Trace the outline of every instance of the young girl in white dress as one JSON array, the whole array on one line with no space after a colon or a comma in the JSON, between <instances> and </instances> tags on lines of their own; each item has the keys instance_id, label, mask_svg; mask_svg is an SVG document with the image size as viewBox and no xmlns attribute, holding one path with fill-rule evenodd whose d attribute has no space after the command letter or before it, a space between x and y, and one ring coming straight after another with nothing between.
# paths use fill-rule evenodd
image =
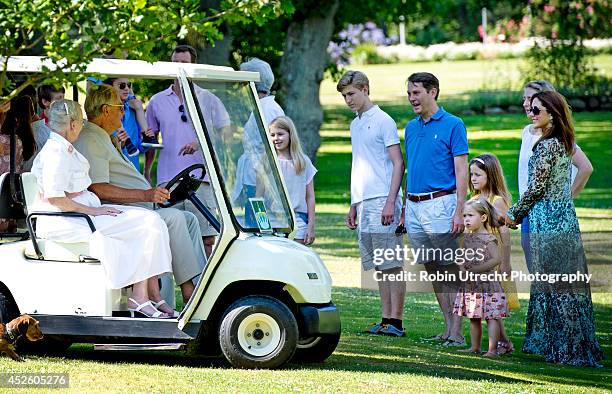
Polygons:
<instances>
[{"instance_id":1,"label":"young girl in white dress","mask_svg":"<svg viewBox=\"0 0 612 394\"><path fill-rule=\"evenodd\" d=\"M313 179L317 171L310 160L304 153L293 121L288 116L281 116L274 119L270 124L269 129L271 138L276 150L282 174L287 187L291 203L296 215L296 226L295 241L307 245L313 244L315 237L315 197Z\"/></svg>"},{"instance_id":2,"label":"young girl in white dress","mask_svg":"<svg viewBox=\"0 0 612 394\"><path fill-rule=\"evenodd\" d=\"M53 132L34 161L32 173L36 176L39 192L32 212L50 211L78 212L90 215L97 230L93 234L84 219L60 217L38 217L37 222L37 237L64 242L89 242L89 255L99 259L106 273L107 287L117 289L132 285L134 290L127 304L132 316L137 315L146 317L167 318L171 316L156 309L150 301L150 296L159 299L158 275L171 271L171 255L167 227L161 218L155 212L140 208L124 206L102 205L98 197L87 189L91 183L88 160L76 150L72 144L78 137L83 125L83 113L78 103L68 100L60 100L52 104L49 110L49 125Z\"/></svg>"}]
</instances>

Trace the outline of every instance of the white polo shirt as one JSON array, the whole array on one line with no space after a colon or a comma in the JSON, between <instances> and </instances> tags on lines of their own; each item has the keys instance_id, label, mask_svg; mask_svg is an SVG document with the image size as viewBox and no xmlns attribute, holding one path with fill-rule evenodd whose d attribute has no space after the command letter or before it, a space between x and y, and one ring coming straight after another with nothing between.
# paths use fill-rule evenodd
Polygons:
<instances>
[{"instance_id":1,"label":"white polo shirt","mask_svg":"<svg viewBox=\"0 0 612 394\"><path fill-rule=\"evenodd\" d=\"M356 204L364 200L379 197L386 197L389 193L393 171L393 163L387 151L388 147L400 143L396 122L376 105L356 118L351 122L350 129L352 149L351 184L351 205Z\"/></svg>"},{"instance_id":2,"label":"white polo shirt","mask_svg":"<svg viewBox=\"0 0 612 394\"><path fill-rule=\"evenodd\" d=\"M518 180L519 198L527 190L528 184L528 166L529 160L533 154L533 148L535 144L541 136L541 133L532 133L533 124L530 124L525 126L521 134L521 144L518 162ZM571 182L572 184L577 173L577 167L572 164L571 173ZM574 149L580 149L580 147L576 144Z\"/></svg>"}]
</instances>

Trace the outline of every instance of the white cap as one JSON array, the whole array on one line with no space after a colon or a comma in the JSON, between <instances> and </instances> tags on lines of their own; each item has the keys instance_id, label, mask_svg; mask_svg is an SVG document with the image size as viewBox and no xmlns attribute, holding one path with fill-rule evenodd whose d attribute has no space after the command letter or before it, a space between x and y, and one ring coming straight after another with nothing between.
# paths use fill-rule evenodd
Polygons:
<instances>
[{"instance_id":1,"label":"white cap","mask_svg":"<svg viewBox=\"0 0 612 394\"><path fill-rule=\"evenodd\" d=\"M263 93L269 94L271 90L272 86L274 82L274 75L270 66L267 62L257 58L251 58L246 62L242 63L240 66L240 71L251 71L260 73L260 82L255 82L256 90Z\"/></svg>"}]
</instances>

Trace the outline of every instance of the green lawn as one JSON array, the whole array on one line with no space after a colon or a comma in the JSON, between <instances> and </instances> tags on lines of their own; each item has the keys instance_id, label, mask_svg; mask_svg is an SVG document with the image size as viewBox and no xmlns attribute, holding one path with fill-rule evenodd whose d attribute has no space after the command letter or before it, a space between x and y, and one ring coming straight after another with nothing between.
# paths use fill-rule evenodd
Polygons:
<instances>
[{"instance_id":1,"label":"green lawn","mask_svg":"<svg viewBox=\"0 0 612 394\"><path fill-rule=\"evenodd\" d=\"M567 367L547 364L537 357L525 355L519 352L493 360L463 354L424 342L420 338L438 333L443 322L433 295L408 293L405 311L406 338L373 337L359 333L380 315L377 292L360 289L360 266L355 234L344 228L344 217L349 205L350 144L348 128L352 113L335 103L327 100L321 147L316 165L319 170L316 180L317 210L317 240L314 248L321 256L331 272L334 282L333 298L340 308L343 328L341 341L336 352L325 363L308 366L292 364L279 371L247 371L230 369L223 361L184 356L176 353L96 353L87 345L75 345L62 357L29 356L26 363L17 364L4 357L0 358L0 371L69 373L71 391L190 392L194 391L245 392L295 391L308 392L466 392L611 392L612 291L601 292L610 282L604 283L593 295L597 332L607 357L603 369ZM609 235L612 231L612 150L608 141L612 130L611 113L582 113L576 115L578 141L593 163L595 171L586 189L577 201L578 212L586 243L593 237ZM468 129L471 153L495 152L500 158L512 192L516 197L516 169L520 132L527 120L523 115L467 116L464 120ZM394 117L400 129L413 116L404 101L399 101L405 77L415 68L428 69L429 64L373 66L367 71L377 69L370 79L378 81L388 78L388 86L374 85L374 98L380 91L382 107ZM594 273L610 272L610 246L592 241L593 246L585 247ZM521 347L528 295L521 294L522 308L504 322L517 350ZM460 74L471 68L481 67L482 62L455 62L434 65L444 76L443 81L461 80ZM446 85L457 93L478 88L477 77L466 75L472 81ZM522 265L522 254L515 232L513 242L513 264ZM397 87L400 91L400 96L389 99ZM610 65L612 56L601 57ZM468 337L468 325L464 323L464 334ZM397 82L390 79L392 75L400 77Z\"/></svg>"},{"instance_id":2,"label":"green lawn","mask_svg":"<svg viewBox=\"0 0 612 394\"><path fill-rule=\"evenodd\" d=\"M444 102L448 97L483 90L511 90L518 91L522 89L521 83L523 79L521 70L525 68L524 60L520 59L501 59L499 60L483 60L449 61L393 64L383 65L355 65L348 68L365 72L370 80L372 99L379 102L384 101L406 101L405 90L405 81L412 72L427 71L432 73L440 79L440 99ZM335 89L336 83L328 77L322 82L320 98L323 105L343 105L342 98ZM612 55L599 55L592 58L592 63L601 73L612 78Z\"/></svg>"}]
</instances>

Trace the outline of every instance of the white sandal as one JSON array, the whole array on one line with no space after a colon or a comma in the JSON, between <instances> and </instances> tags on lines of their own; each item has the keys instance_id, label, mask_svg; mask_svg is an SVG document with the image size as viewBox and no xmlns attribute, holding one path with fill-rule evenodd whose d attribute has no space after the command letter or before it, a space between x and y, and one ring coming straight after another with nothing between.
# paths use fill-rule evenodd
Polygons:
<instances>
[{"instance_id":1,"label":"white sandal","mask_svg":"<svg viewBox=\"0 0 612 394\"><path fill-rule=\"evenodd\" d=\"M139 316L135 316L136 314L141 315L148 318L168 318L168 315L156 309L152 302L148 301L138 305L138 302L132 298L129 298L129 301L136 305L136 308L128 308L131 317L141 317ZM154 314L149 314L142 310L148 306L149 306L155 310Z\"/></svg>"},{"instance_id":2,"label":"white sandal","mask_svg":"<svg viewBox=\"0 0 612 394\"><path fill-rule=\"evenodd\" d=\"M159 310L159 307L165 304L166 305L168 305L166 301L162 299L158 302L152 301L150 301L155 308ZM172 315L168 315L171 318L178 318L180 314L178 311L174 310L173 309ZM165 313L167 314L167 312L162 312Z\"/></svg>"}]
</instances>

